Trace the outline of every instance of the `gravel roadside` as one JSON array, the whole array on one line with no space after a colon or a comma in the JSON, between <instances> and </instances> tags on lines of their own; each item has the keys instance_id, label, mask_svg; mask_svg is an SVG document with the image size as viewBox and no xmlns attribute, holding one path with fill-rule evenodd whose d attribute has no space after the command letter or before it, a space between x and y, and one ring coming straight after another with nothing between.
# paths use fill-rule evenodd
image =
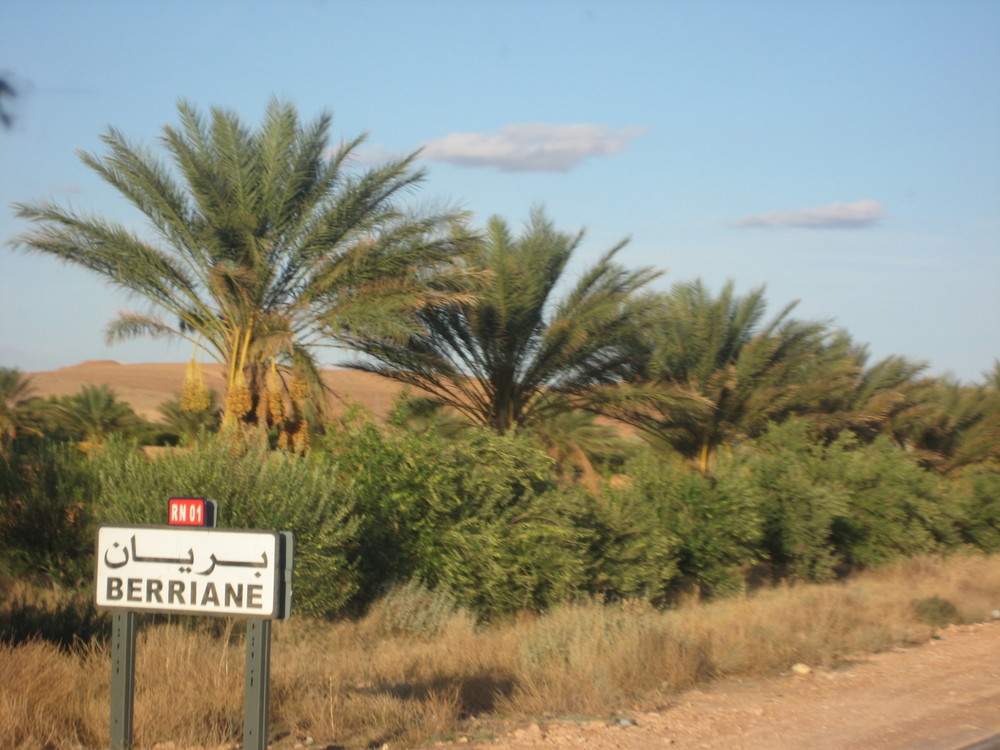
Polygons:
<instances>
[{"instance_id":1,"label":"gravel roadside","mask_svg":"<svg viewBox=\"0 0 1000 750\"><path fill-rule=\"evenodd\" d=\"M491 730L487 724L455 742L434 745L449 750L558 750L562 748L586 748L590 750L644 750L648 748L694 749L765 750L955 750L1000 733L1000 623L949 627L927 644L859 658L856 662L837 670L808 669L764 680L727 681L678 695L674 702L655 712L625 713L613 720L547 720L523 725L491 740L476 739Z\"/></svg>"}]
</instances>

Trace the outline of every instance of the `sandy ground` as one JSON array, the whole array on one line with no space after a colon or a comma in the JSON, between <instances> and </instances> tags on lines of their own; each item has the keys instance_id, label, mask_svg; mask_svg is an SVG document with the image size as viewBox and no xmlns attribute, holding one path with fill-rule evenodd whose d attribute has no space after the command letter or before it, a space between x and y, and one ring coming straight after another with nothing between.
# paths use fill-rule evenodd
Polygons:
<instances>
[{"instance_id":1,"label":"sandy ground","mask_svg":"<svg viewBox=\"0 0 1000 750\"><path fill-rule=\"evenodd\" d=\"M82 386L105 384L111 387L119 399L128 402L140 416L155 420L161 418L157 408L162 402L177 397L182 385L186 363L121 364L111 360L93 360L51 371L29 373L36 397L77 394ZM340 413L346 405L353 402L370 409L379 416L384 415L403 386L380 376L358 371L331 369L323 371L323 378L336 395L330 403L336 413ZM214 363L202 364L207 387L221 394L224 390L222 366Z\"/></svg>"},{"instance_id":2,"label":"sandy ground","mask_svg":"<svg viewBox=\"0 0 1000 750\"><path fill-rule=\"evenodd\" d=\"M723 748L730 750L955 750L1000 733L1000 624L949 627L926 646L895 650L864 658L838 671L819 670L755 681L729 681L683 694L670 704L653 713L622 713L619 720L547 720L525 725L493 740L476 739L475 733L454 743L438 743L437 747L485 750L557 750L561 748L616 750Z\"/></svg>"}]
</instances>

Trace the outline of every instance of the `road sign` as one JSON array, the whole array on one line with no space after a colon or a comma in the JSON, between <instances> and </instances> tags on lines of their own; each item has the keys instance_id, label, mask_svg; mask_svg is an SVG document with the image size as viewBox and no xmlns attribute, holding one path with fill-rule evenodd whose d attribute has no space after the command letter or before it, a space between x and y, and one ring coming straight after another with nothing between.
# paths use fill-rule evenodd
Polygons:
<instances>
[{"instance_id":1,"label":"road sign","mask_svg":"<svg viewBox=\"0 0 1000 750\"><path fill-rule=\"evenodd\" d=\"M217 522L218 512L218 502L214 500L208 500L204 498L182 498L178 497L168 499L168 525L215 527Z\"/></svg>"},{"instance_id":2,"label":"road sign","mask_svg":"<svg viewBox=\"0 0 1000 750\"><path fill-rule=\"evenodd\" d=\"M220 529L171 526L126 526L104 525L98 531L96 578L96 604L100 607L133 610L223 616L241 616L270 619L286 619L290 614L292 554L292 534L287 532Z\"/></svg>"}]
</instances>

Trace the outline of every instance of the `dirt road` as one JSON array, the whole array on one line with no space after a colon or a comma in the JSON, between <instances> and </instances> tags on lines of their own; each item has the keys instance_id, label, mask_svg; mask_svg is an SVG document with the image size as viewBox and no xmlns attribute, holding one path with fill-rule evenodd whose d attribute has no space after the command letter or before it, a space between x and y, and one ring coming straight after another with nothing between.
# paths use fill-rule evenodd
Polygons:
<instances>
[{"instance_id":1,"label":"dirt road","mask_svg":"<svg viewBox=\"0 0 1000 750\"><path fill-rule=\"evenodd\" d=\"M617 721L540 721L493 740L467 739L440 747L485 750L558 750L562 748L586 748L590 750L619 750L724 748L728 750L955 750L1000 733L1000 624L949 627L927 645L895 650L865 658L837 671L818 670L755 681L730 681L681 695L671 704L654 713L623 713Z\"/></svg>"}]
</instances>

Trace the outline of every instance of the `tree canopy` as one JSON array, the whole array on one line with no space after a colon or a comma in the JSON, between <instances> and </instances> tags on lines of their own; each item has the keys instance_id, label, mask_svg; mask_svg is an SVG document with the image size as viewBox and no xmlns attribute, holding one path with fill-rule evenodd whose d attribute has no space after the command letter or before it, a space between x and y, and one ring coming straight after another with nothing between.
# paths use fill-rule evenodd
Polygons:
<instances>
[{"instance_id":1,"label":"tree canopy","mask_svg":"<svg viewBox=\"0 0 1000 750\"><path fill-rule=\"evenodd\" d=\"M820 367L823 344L830 332L826 324L800 321L790 317L794 305L789 305L768 321L763 287L739 297L729 282L716 297L700 281L677 284L661 298L647 332L644 359L638 381L663 390L665 400L648 402L654 407L637 413L630 419L654 442L668 447L694 462L702 473L708 474L712 455L725 442L758 434L770 420L778 419L809 403L822 388L819 380L830 373ZM685 400L665 396L698 396Z\"/></svg>"},{"instance_id":2,"label":"tree canopy","mask_svg":"<svg viewBox=\"0 0 1000 750\"><path fill-rule=\"evenodd\" d=\"M81 153L82 160L147 217L147 232L133 231L120 222L82 213L47 202L17 205L17 216L32 221L32 228L12 241L16 248L47 254L89 270L150 303L150 310L125 312L108 325L109 341L144 335L178 337L186 340L228 368L224 422L271 422L275 396L290 402L278 420L292 420L301 398L286 399L292 380L297 380L299 396L308 383L317 384L314 347L327 335L348 329L357 321L391 331L395 319L427 298L429 272L451 256L454 244L442 228L454 216L441 212L407 213L399 199L424 178L410 156L362 171L351 169L349 162L362 138L330 146L331 116L326 112L311 122L302 122L293 106L272 99L259 129L249 129L234 113L214 107L206 118L188 103L179 103L180 125L164 127L159 143L171 163L163 164L151 150L130 143L120 131L110 127L104 135L105 154Z\"/></svg>"},{"instance_id":3,"label":"tree canopy","mask_svg":"<svg viewBox=\"0 0 1000 750\"><path fill-rule=\"evenodd\" d=\"M540 210L534 211L521 234L514 234L505 220L493 216L482 238L473 242L463 259L470 276L478 279L470 298L454 304L425 307L415 312L419 324L407 338L353 337L349 343L366 356L352 365L421 388L476 422L502 434L514 427L528 425L546 416L577 407L596 407L601 389L620 383L634 363L632 344L644 297L638 293L660 273L648 267L630 271L614 261L624 242L606 252L559 298L556 290L565 280L565 270L584 235L559 232Z\"/></svg>"}]
</instances>

